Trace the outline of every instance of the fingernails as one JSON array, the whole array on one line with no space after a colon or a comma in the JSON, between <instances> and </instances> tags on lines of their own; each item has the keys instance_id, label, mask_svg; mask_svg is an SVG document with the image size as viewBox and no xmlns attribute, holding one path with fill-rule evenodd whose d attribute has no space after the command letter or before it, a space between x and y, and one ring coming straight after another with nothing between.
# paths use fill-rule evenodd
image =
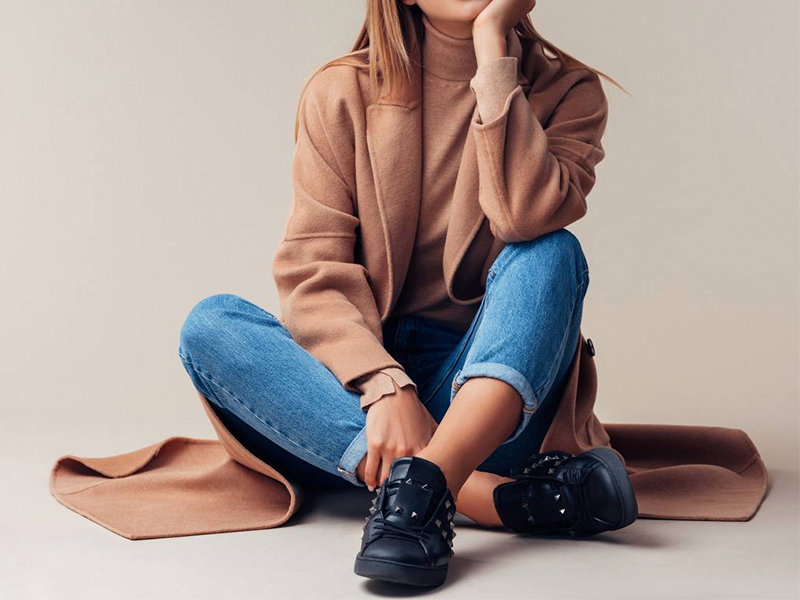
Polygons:
<instances>
[{"instance_id":1,"label":"fingernails","mask_svg":"<svg viewBox=\"0 0 800 600\"><path fill-rule=\"evenodd\" d=\"M374 492L374 486L370 485L367 486L370 492Z\"/></svg>"}]
</instances>

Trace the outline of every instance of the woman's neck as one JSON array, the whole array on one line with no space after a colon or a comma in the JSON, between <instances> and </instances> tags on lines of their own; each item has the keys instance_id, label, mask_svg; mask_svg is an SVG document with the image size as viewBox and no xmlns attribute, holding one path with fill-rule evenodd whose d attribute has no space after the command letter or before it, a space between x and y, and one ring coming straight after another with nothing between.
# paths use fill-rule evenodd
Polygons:
<instances>
[{"instance_id":1,"label":"woman's neck","mask_svg":"<svg viewBox=\"0 0 800 600\"><path fill-rule=\"evenodd\" d=\"M437 18L433 18L423 13L423 17L440 32L450 37L458 39L467 39L472 37L472 21L464 21L446 20Z\"/></svg>"},{"instance_id":2,"label":"woman's neck","mask_svg":"<svg viewBox=\"0 0 800 600\"><path fill-rule=\"evenodd\" d=\"M423 22L425 30L422 51L422 58L423 68L428 72L443 79L458 81L468 81L474 76L477 70L477 59L471 37L463 38L454 37L437 28L435 24L423 15Z\"/></svg>"}]
</instances>

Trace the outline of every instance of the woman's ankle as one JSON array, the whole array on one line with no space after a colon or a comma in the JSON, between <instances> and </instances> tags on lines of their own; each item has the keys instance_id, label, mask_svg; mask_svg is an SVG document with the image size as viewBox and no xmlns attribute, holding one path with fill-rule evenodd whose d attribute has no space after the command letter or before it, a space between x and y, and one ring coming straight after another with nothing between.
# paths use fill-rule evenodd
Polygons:
<instances>
[{"instance_id":1,"label":"woman's ankle","mask_svg":"<svg viewBox=\"0 0 800 600\"><path fill-rule=\"evenodd\" d=\"M497 512L494 501L494 489L501 484L513 480L491 473L478 471L474 471L461 488L458 500L458 511L483 527L496 528L505 528Z\"/></svg>"},{"instance_id":2,"label":"woman's ankle","mask_svg":"<svg viewBox=\"0 0 800 600\"><path fill-rule=\"evenodd\" d=\"M437 465L444 475L449 490L455 499L457 500L461 489L470 474L463 472L463 468L458 461L448 457L447 453L437 451L437 448L430 444L414 456L422 458Z\"/></svg>"}]
</instances>

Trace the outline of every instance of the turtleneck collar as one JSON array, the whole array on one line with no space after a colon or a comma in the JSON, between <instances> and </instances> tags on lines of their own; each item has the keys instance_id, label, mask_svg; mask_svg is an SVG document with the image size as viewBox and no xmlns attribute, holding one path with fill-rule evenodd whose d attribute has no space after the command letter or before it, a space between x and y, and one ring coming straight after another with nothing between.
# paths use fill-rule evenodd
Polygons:
<instances>
[{"instance_id":1,"label":"turtleneck collar","mask_svg":"<svg viewBox=\"0 0 800 600\"><path fill-rule=\"evenodd\" d=\"M478 67L472 38L456 38L446 34L436 28L423 12L422 19L424 26L424 33L421 53L423 69L427 72L443 79L455 81L469 81L475 76ZM523 52L520 37L512 27L506 37L507 55L521 60Z\"/></svg>"},{"instance_id":2,"label":"turtleneck collar","mask_svg":"<svg viewBox=\"0 0 800 600\"><path fill-rule=\"evenodd\" d=\"M422 45L422 68L429 73L446 80L463 81L469 81L475 74L477 70L477 61L472 38L456 38L439 31L430 21L424 13L422 19L424 26L424 37Z\"/></svg>"}]
</instances>

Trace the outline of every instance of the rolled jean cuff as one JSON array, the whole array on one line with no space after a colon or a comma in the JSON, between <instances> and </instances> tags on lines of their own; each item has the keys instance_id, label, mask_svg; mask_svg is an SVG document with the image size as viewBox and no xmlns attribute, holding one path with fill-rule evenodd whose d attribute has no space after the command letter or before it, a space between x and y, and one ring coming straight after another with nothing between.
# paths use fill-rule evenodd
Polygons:
<instances>
[{"instance_id":1,"label":"rolled jean cuff","mask_svg":"<svg viewBox=\"0 0 800 600\"><path fill-rule=\"evenodd\" d=\"M467 379L475 377L489 377L503 381L513 387L521 396L523 403L521 420L514 432L501 445L509 443L518 437L527 426L539 406L539 402L530 383L525 376L515 369L501 363L484 362L471 364L456 373L451 386L451 404L458 391Z\"/></svg>"},{"instance_id":2,"label":"rolled jean cuff","mask_svg":"<svg viewBox=\"0 0 800 600\"><path fill-rule=\"evenodd\" d=\"M356 475L356 471L358 466L363 459L367 452L367 448L366 427L364 427L353 440L343 454L337 466L337 472L344 478L355 485L365 488L365 484L358 479Z\"/></svg>"}]
</instances>

